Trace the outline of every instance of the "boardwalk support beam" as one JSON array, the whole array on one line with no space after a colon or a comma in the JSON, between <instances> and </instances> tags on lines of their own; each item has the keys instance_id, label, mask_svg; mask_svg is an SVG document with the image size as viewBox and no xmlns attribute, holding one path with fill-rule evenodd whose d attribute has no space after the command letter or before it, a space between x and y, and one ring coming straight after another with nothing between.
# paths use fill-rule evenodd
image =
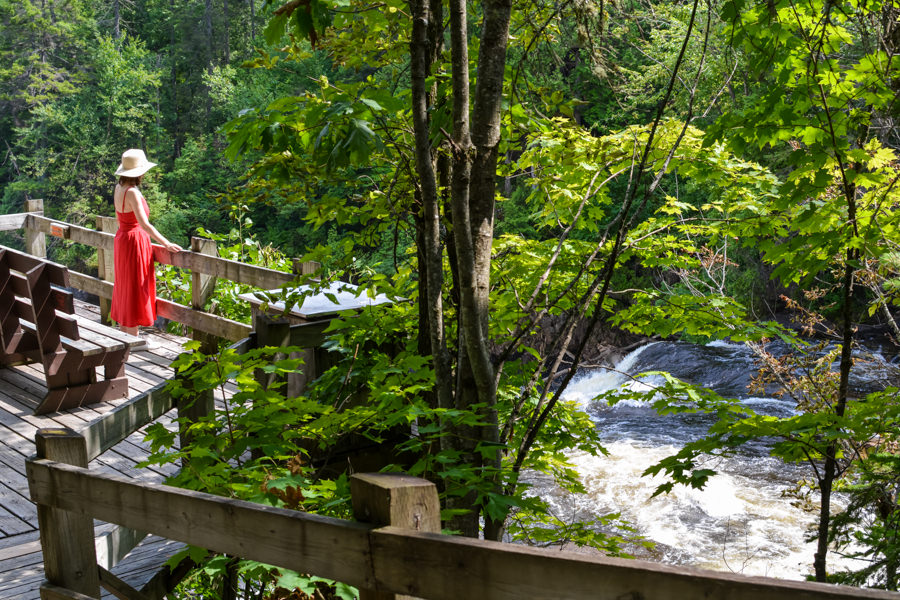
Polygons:
<instances>
[{"instance_id":1,"label":"boardwalk support beam","mask_svg":"<svg viewBox=\"0 0 900 600\"><path fill-rule=\"evenodd\" d=\"M101 585L108 591L118 598L129 600L151 600L151 598L142 592L135 589L106 569L99 567L98 569L100 577Z\"/></svg>"},{"instance_id":2,"label":"boardwalk support beam","mask_svg":"<svg viewBox=\"0 0 900 600\"><path fill-rule=\"evenodd\" d=\"M40 589L40 596L41 600L96 600L93 598L71 590L50 584L45 583Z\"/></svg>"}]
</instances>

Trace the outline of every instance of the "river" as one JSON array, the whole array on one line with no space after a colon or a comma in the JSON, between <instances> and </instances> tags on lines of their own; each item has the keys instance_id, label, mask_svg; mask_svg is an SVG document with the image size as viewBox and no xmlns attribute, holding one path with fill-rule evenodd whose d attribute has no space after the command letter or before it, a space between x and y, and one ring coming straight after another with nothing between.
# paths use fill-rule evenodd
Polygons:
<instances>
[{"instance_id":1,"label":"river","mask_svg":"<svg viewBox=\"0 0 900 600\"><path fill-rule=\"evenodd\" d=\"M799 479L812 476L807 466L787 464L768 455L765 443L746 445L738 457L715 460L711 467L718 472L701 491L678 486L669 494L650 499L655 488L664 479L640 476L647 467L676 452L684 443L704 435L712 420L704 415L660 416L642 402L626 401L611 406L595 398L599 392L624 386L649 390L653 380L635 381L623 375L663 369L686 381L709 387L725 397L735 398L759 412L785 417L795 412L795 403L785 398L752 396L746 391L756 368L752 351L742 344L716 342L704 346L675 342L657 342L637 349L616 365L615 370L597 369L580 374L565 391L565 399L577 401L595 422L610 456L570 455L587 490L587 495L574 498L558 491L544 479L535 480L536 492L549 501L554 513L578 519L617 511L657 548L649 554L637 552L639 557L665 562L747 574L800 580L811 572L814 544L805 540L816 514L802 510L787 492ZM851 384L858 392L879 385L893 368L876 353L869 356ZM836 555L830 555L830 569L846 566Z\"/></svg>"}]
</instances>

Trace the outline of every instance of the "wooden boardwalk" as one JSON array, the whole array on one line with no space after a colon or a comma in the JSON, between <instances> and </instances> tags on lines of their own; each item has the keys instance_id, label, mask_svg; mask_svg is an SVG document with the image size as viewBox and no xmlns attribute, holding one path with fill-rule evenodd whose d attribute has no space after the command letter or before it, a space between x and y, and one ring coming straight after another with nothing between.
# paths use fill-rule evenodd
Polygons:
<instances>
[{"instance_id":1,"label":"wooden boardwalk","mask_svg":"<svg viewBox=\"0 0 900 600\"><path fill-rule=\"evenodd\" d=\"M36 507L30 500L25 472L25 458L34 453L34 435L39 428L64 426L77 431L125 400L99 404L36 417L32 413L46 389L39 364L9 368L0 368L0 597L4 600L39 600L39 585L44 579L38 531ZM171 377L173 372L169 365L182 349L183 338L153 329L147 349L132 353L126 367L129 383L129 397L133 397ZM147 482L161 482L174 468L152 468L138 469L134 466L149 454L141 430L91 462L90 468ZM153 575L165 559L182 545L159 539L147 539L111 571L121 579L138 589ZM99 321L99 307L76 300L76 313ZM108 525L98 523L96 529L98 535L109 529Z\"/></svg>"}]
</instances>

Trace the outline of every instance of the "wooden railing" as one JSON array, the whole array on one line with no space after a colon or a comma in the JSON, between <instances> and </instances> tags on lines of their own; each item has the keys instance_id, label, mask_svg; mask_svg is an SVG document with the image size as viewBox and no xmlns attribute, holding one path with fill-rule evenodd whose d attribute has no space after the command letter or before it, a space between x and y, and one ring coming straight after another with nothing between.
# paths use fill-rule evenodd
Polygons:
<instances>
[{"instance_id":1,"label":"wooden railing","mask_svg":"<svg viewBox=\"0 0 900 600\"><path fill-rule=\"evenodd\" d=\"M160 298L156 301L159 316L184 324L194 330L233 341L245 338L251 333L251 326L201 310L212 292L217 278L265 289L275 289L290 283L296 278L295 274L278 271L222 258L215 255L214 241L194 237L191 242L191 250L172 254L160 246L153 244L155 262L190 270L192 274L192 306L186 306ZM26 251L35 256L46 257L46 236L50 235L97 248L99 278L70 270L70 284L107 302L112 298L113 274L111 260L115 235L107 231L114 230L115 220L108 217L98 217L96 230L43 217L43 200L28 200L23 213L0 215L0 231L24 229Z\"/></svg>"},{"instance_id":2,"label":"wooden railing","mask_svg":"<svg viewBox=\"0 0 900 600\"><path fill-rule=\"evenodd\" d=\"M88 469L89 461L174 408L193 418L212 409L212 397L193 399L179 407L163 383L127 402L77 432L64 429L41 429L36 436L37 453L26 464L31 499L37 503L47 582L40 588L43 600L87 600L99 598L101 585L128 600L161 598L167 584L157 579L141 591L130 589L108 571L147 534L152 534L222 553L351 584L361 589L361 600L420 597L435 600L552 598L636 600L720 599L725 600L900 599L900 593L738 575L639 561L555 551L440 534L438 496L432 483L400 475L372 474L353 475L351 485L355 521L345 521L159 485L142 483ZM0 229L25 228L27 250L39 256L46 254L43 235L50 234L90 245L105 253L111 251L113 235L43 218L34 202L21 215L0 215ZM171 255L156 246L156 261L190 269L198 276L222 277L273 289L291 281L292 275L228 261L196 251ZM231 347L240 353L269 344L265 333L194 308L161 301L160 313L197 329L239 341ZM278 345L313 347L320 345L327 322L278 327ZM72 272L72 285L106 299L111 297L112 282ZM95 541L94 518L120 526Z\"/></svg>"},{"instance_id":3,"label":"wooden railing","mask_svg":"<svg viewBox=\"0 0 900 600\"><path fill-rule=\"evenodd\" d=\"M900 599L897 593L815 583L752 577L647 562L548 550L440 534L438 496L432 483L400 475L371 474L353 475L350 485L356 522L335 519L159 485L142 483L88 470L88 461L176 406L165 387L159 385L88 425L83 431L41 430L37 436L37 455L28 460L27 469L31 497L38 505L47 580L41 598L64 600L99 598L100 586L116 583L120 598L143 600L160 597L166 588L157 580L140 592L130 591L107 572L146 532L213 551L348 583L361 589L361 600L419 597L432 600L545 598L661 600L668 599L777 600ZM290 326L283 342L298 346L317 346L322 342L325 323ZM94 541L91 525L95 519L122 526L106 538ZM262 345L256 333L232 346L239 354ZM104 563L94 568L94 547L104 549Z\"/></svg>"},{"instance_id":4,"label":"wooden railing","mask_svg":"<svg viewBox=\"0 0 900 600\"><path fill-rule=\"evenodd\" d=\"M69 431L45 431L38 434L39 455L27 464L31 494L44 516L40 529L45 552L55 556L54 568L47 568L48 586L58 599L99 598L99 576L83 558L90 544L76 545L72 531L88 531L94 518L223 553L347 583L361 589L361 599L409 597L439 600L475 599L508 600L535 598L682 600L688 599L769 600L900 598L899 594L882 591L736 575L646 562L547 550L432 533L440 526L437 494L432 483L409 477L380 474L354 475L350 481L357 523L159 485L150 485L95 472L60 457L85 455L85 438ZM57 546L50 548L45 540L53 539Z\"/></svg>"},{"instance_id":5,"label":"wooden railing","mask_svg":"<svg viewBox=\"0 0 900 600\"><path fill-rule=\"evenodd\" d=\"M47 584L42 589L42 598L99 598L99 585L116 591L120 597L137 600L162 597L170 589L174 579L163 571L139 591L130 589L109 571L155 529L141 526L135 527L126 521L107 519L119 526L94 539L93 518L81 518L33 496L37 504ZM186 417L187 421L181 424L181 438L185 441L187 424L195 421L213 410L213 398L210 392L174 399L165 381L142 393L88 424L79 432L62 429L41 429L36 436L37 455L28 461L29 465L41 458L84 468L89 478L96 474L86 470L90 462L128 437L136 431L175 409L180 417ZM280 345L314 348L322 344L327 321L291 326L287 335L279 338ZM254 333L229 347L240 354L268 344L265 336ZM157 485L146 485L146 489L159 489ZM167 534L168 539L179 539Z\"/></svg>"}]
</instances>

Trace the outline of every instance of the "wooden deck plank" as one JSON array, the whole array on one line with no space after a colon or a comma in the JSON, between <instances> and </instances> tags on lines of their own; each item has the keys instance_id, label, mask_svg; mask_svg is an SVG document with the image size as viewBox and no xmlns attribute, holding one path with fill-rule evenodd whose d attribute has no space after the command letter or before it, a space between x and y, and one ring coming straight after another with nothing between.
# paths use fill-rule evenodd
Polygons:
<instances>
[{"instance_id":1,"label":"wooden deck plank","mask_svg":"<svg viewBox=\"0 0 900 600\"><path fill-rule=\"evenodd\" d=\"M38 548L30 552L3 561L2 568L2 572L0 572L0 592L26 583L21 575L27 572L30 572L39 577L43 576L42 561L39 543Z\"/></svg>"},{"instance_id":2,"label":"wooden deck plank","mask_svg":"<svg viewBox=\"0 0 900 600\"><path fill-rule=\"evenodd\" d=\"M0 531L5 536L16 535L27 532L34 531L37 525L36 516L33 522L29 522L20 517L3 507L0 507ZM4 494L3 501L5 502L11 499L14 495L7 497ZM4 489L0 491L0 495L3 495L7 490L4 485Z\"/></svg>"},{"instance_id":3,"label":"wooden deck plank","mask_svg":"<svg viewBox=\"0 0 900 600\"><path fill-rule=\"evenodd\" d=\"M39 533L36 531L14 536L12 536L0 539L0 571L2 571L3 559L17 556L24 552L25 553L30 552L27 545L36 543L39 550Z\"/></svg>"},{"instance_id":4,"label":"wooden deck plank","mask_svg":"<svg viewBox=\"0 0 900 600\"><path fill-rule=\"evenodd\" d=\"M27 436L31 440L36 429L47 425L42 422L49 418L53 420L59 425L78 430L108 411L115 405L111 403L100 403L47 415L33 416L28 410L23 410L21 419L31 423L43 423L35 426L33 430L19 427L29 432ZM149 454L149 446L143 442L144 432L138 432L99 459L103 463L113 467L125 476L132 476L133 465L146 459ZM32 389L41 389L40 368L32 365L25 365L15 368L16 373L9 376L24 385L30 385ZM152 387L149 383L138 382L132 385L130 379L130 398ZM171 474L173 470L161 470L156 467L148 467L149 471L159 473L160 479ZM146 473L139 477L143 480L152 480Z\"/></svg>"},{"instance_id":5,"label":"wooden deck plank","mask_svg":"<svg viewBox=\"0 0 900 600\"><path fill-rule=\"evenodd\" d=\"M20 533L33 529L36 525L36 515L34 505L31 501L28 492L27 481L16 474L15 478L8 479L4 478L0 484L0 496L3 502L2 508L29 525L29 527L19 532ZM7 535L13 535L13 532L7 532Z\"/></svg>"},{"instance_id":6,"label":"wooden deck plank","mask_svg":"<svg viewBox=\"0 0 900 600\"><path fill-rule=\"evenodd\" d=\"M0 368L0 598L7 600L39 600L39 587L44 578L35 506L30 502L25 474L25 459L34 452L34 435L38 428L67 426L77 430L122 403L123 399L37 416L32 413L47 391L40 364ZM151 341L146 347L133 350L126 367L129 383L129 397L133 397L173 376L170 363L182 350L183 338L151 329L142 334ZM176 464L137 470L136 464L149 456L149 444L143 441L145 431L139 430L92 462L91 469L144 481L162 481L177 470ZM167 558L181 547L180 543L149 537L111 571L137 589L144 584ZM75 300L76 310L80 317L99 321L99 307ZM168 427L176 427L169 415L158 420ZM98 532L110 526L98 523ZM103 598L113 598L107 592ZM233 385L227 392L233 393Z\"/></svg>"},{"instance_id":7,"label":"wooden deck plank","mask_svg":"<svg viewBox=\"0 0 900 600\"><path fill-rule=\"evenodd\" d=\"M22 470L24 474L24 457L33 453L33 441L35 432L42 427L70 427L77 430L83 426L86 422L70 412L51 413L47 415L36 416L31 413L31 409L26 403L27 397L21 402L0 394L0 412L16 414L17 418L12 425L16 433L23 438L24 442L17 440L10 440L8 436L0 429L0 442L8 444L12 442L17 444L16 449L21 451L23 457L21 465ZM0 505L2 505L2 497L0 497Z\"/></svg>"},{"instance_id":8,"label":"wooden deck plank","mask_svg":"<svg viewBox=\"0 0 900 600\"><path fill-rule=\"evenodd\" d=\"M39 587L44 580L42 560L38 542L36 551L33 544L27 547L32 550L0 562L0 597L5 599L18 598L26 600L39 600ZM184 544L156 537L151 537L144 541L111 570L116 575L131 586L139 589L157 572L166 559L176 553ZM110 594L104 593L102 598L111 598Z\"/></svg>"}]
</instances>

